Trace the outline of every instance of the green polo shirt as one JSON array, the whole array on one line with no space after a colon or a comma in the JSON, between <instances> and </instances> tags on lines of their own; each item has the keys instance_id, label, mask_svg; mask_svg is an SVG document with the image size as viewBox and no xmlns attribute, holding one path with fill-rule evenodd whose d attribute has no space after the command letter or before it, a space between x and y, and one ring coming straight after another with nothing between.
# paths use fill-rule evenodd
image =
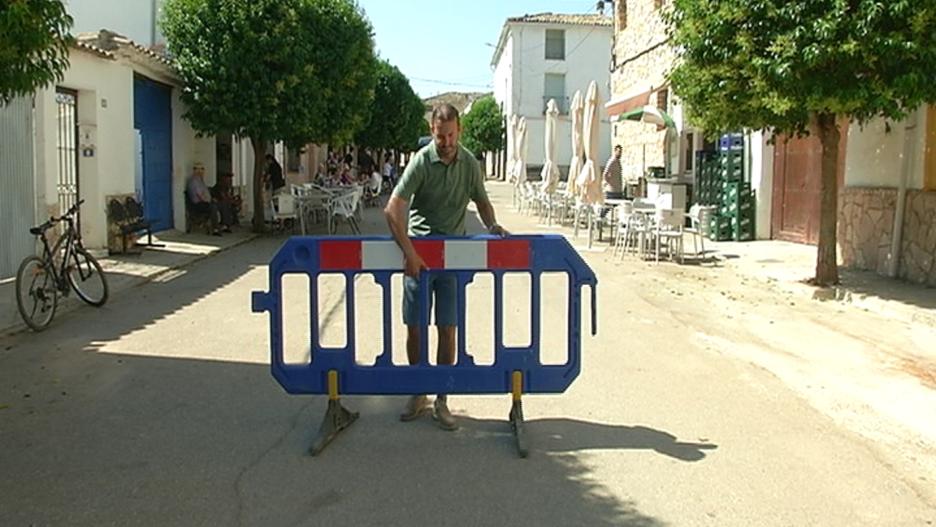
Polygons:
<instances>
[{"instance_id":1,"label":"green polo shirt","mask_svg":"<svg viewBox=\"0 0 936 527\"><path fill-rule=\"evenodd\" d=\"M394 190L393 195L410 202L409 236L444 235L464 235L468 201L483 202L488 200L480 165L471 152L459 144L455 160L449 165L444 164L437 153L435 143L431 142L414 155Z\"/></svg>"}]
</instances>

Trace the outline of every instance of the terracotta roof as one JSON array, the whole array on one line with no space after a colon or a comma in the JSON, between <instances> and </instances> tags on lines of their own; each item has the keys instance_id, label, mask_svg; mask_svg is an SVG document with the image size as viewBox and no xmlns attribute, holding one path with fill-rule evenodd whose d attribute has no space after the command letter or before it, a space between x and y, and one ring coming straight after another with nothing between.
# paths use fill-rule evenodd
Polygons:
<instances>
[{"instance_id":1,"label":"terracotta roof","mask_svg":"<svg viewBox=\"0 0 936 527\"><path fill-rule=\"evenodd\" d=\"M164 55L147 48L124 36L108 30L103 29L97 32L79 33L76 37L79 46L84 45L91 49L97 50L103 52L112 52L120 48L130 48L134 52L143 55L148 59L153 60L171 68L174 64Z\"/></svg>"},{"instance_id":2,"label":"terracotta roof","mask_svg":"<svg viewBox=\"0 0 936 527\"><path fill-rule=\"evenodd\" d=\"M557 14L546 12L547 13L529 14L518 17L511 17L507 19L508 23L514 22L556 24L580 25L613 26L612 19L607 16L596 14Z\"/></svg>"},{"instance_id":3,"label":"terracotta roof","mask_svg":"<svg viewBox=\"0 0 936 527\"><path fill-rule=\"evenodd\" d=\"M598 14L559 14L548 12L534 14L528 14L521 16L507 18L502 28L491 62L491 67L496 66L504 47L511 25L520 23L539 24L572 25L599 27L606 27L613 30L613 22L611 17Z\"/></svg>"},{"instance_id":4,"label":"terracotta roof","mask_svg":"<svg viewBox=\"0 0 936 527\"><path fill-rule=\"evenodd\" d=\"M79 49L92 53L104 58L114 59L115 58L114 54L110 52L97 47L92 43L77 40L74 42L74 46Z\"/></svg>"}]
</instances>

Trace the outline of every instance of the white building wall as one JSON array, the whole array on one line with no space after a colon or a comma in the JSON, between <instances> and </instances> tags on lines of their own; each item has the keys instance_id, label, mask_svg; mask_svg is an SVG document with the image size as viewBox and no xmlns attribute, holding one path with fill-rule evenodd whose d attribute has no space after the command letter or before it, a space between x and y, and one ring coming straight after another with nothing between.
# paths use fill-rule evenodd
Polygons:
<instances>
[{"instance_id":1,"label":"white building wall","mask_svg":"<svg viewBox=\"0 0 936 527\"><path fill-rule=\"evenodd\" d=\"M745 169L751 178L751 187L755 193L755 238L762 240L770 239L771 233L772 198L774 150L773 145L769 144L770 134L762 132L750 132L746 139L747 164Z\"/></svg>"},{"instance_id":2,"label":"white building wall","mask_svg":"<svg viewBox=\"0 0 936 527\"><path fill-rule=\"evenodd\" d=\"M497 102L503 106L503 110L506 115L510 115L513 110L513 97L511 81L512 78L514 58L514 37L511 35L507 37L502 53L501 59L495 66L494 72L493 89L494 97Z\"/></svg>"},{"instance_id":3,"label":"white building wall","mask_svg":"<svg viewBox=\"0 0 936 527\"><path fill-rule=\"evenodd\" d=\"M496 100L504 105L505 114L523 116L527 121L528 166L535 167L543 164L545 155L544 137L545 129L545 73L565 74L565 108L570 107L576 89L584 95L591 81L597 81L599 96L599 114L601 121L599 132L599 161L602 166L611 154L611 126L603 107L610 97L610 78L609 65L613 32L611 27L565 25L565 24L516 23L511 26L504 49L494 71L494 94ZM572 156L571 141L571 121L567 113L558 117L555 158L559 165L568 165ZM546 60L545 55L545 33L547 29L561 29L565 31L565 60Z\"/></svg>"},{"instance_id":4,"label":"white building wall","mask_svg":"<svg viewBox=\"0 0 936 527\"><path fill-rule=\"evenodd\" d=\"M79 196L86 201L81 209L83 238L87 247L97 249L107 247L106 196L136 193L136 154L133 101L133 80L136 72L163 83L170 80L155 70L121 60L110 60L85 51L73 50L70 57L70 66L58 86L78 91L78 149L91 146L95 154L89 157L80 156L78 164ZM189 123L181 117L184 112L177 89L173 89L172 104L173 211L175 224L180 230L184 225L183 187L194 163L198 161L206 165L208 184L214 183L216 158L213 137L197 138ZM57 119L54 87L36 94L36 197L39 214L44 217L60 214L57 201Z\"/></svg>"},{"instance_id":5,"label":"white building wall","mask_svg":"<svg viewBox=\"0 0 936 527\"><path fill-rule=\"evenodd\" d=\"M105 194L134 193L134 146L132 97L133 89L133 72L130 68L85 52L73 51L70 57L71 64L58 86L78 90L78 148L93 147L94 156L88 157L80 154L78 163L79 197L85 201L81 208L81 228L85 245L90 248L102 248L106 246L106 213ZM54 86L37 94L37 195L38 209L47 215L59 214L57 191L57 121Z\"/></svg>"},{"instance_id":6,"label":"white building wall","mask_svg":"<svg viewBox=\"0 0 936 527\"><path fill-rule=\"evenodd\" d=\"M923 189L924 177L924 164L926 133L926 112L916 112L915 127L908 132L906 128L909 121L889 122L890 133L887 130L888 122L881 118L874 119L862 126L854 122L849 126L847 144L845 175L845 187L897 187L903 168L904 143L906 133L912 134L912 157L907 189Z\"/></svg>"}]
</instances>

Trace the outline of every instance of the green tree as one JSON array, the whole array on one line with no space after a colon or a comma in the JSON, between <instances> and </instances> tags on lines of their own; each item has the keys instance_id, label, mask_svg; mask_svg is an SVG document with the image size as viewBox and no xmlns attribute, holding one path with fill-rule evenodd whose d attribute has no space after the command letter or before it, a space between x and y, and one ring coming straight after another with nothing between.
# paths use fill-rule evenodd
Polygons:
<instances>
[{"instance_id":1,"label":"green tree","mask_svg":"<svg viewBox=\"0 0 936 527\"><path fill-rule=\"evenodd\" d=\"M675 0L666 16L673 45L680 57L670 77L676 94L688 104L691 120L712 132L745 128L769 130L777 134L817 134L822 144L820 227L815 282L821 286L839 282L836 253L837 193L837 162L840 131L836 121L842 117L862 123L877 116L898 120L923 103L936 101L936 2L906 0Z\"/></svg>"},{"instance_id":2,"label":"green tree","mask_svg":"<svg viewBox=\"0 0 936 527\"><path fill-rule=\"evenodd\" d=\"M406 76L396 67L383 59L377 62L374 98L367 124L356 134L355 141L358 145L378 149L398 149L407 150L406 145L415 145L422 133L417 123L424 122L422 102L413 90Z\"/></svg>"},{"instance_id":3,"label":"green tree","mask_svg":"<svg viewBox=\"0 0 936 527\"><path fill-rule=\"evenodd\" d=\"M475 101L472 105L470 110L462 119L463 130L462 137L462 142L467 149L477 154L499 150L503 148L503 140L505 131L503 115L499 106L492 95L487 95Z\"/></svg>"},{"instance_id":4,"label":"green tree","mask_svg":"<svg viewBox=\"0 0 936 527\"><path fill-rule=\"evenodd\" d=\"M0 72L0 106L5 105L14 97L31 94L36 90L62 79L65 71L68 67L69 46L73 40L68 33L73 21L60 0L3 0L0 4Z\"/></svg>"},{"instance_id":5,"label":"green tree","mask_svg":"<svg viewBox=\"0 0 936 527\"><path fill-rule=\"evenodd\" d=\"M261 177L266 149L270 141L283 141L292 147L311 143L346 144L364 124L373 95L375 76L375 63L371 26L352 0L262 0L240 1L204 0L166 0L162 25L184 87L181 99L188 105L186 116L198 132L208 134L231 133L251 139L255 156L254 179L254 229L260 231L264 226Z\"/></svg>"}]
</instances>

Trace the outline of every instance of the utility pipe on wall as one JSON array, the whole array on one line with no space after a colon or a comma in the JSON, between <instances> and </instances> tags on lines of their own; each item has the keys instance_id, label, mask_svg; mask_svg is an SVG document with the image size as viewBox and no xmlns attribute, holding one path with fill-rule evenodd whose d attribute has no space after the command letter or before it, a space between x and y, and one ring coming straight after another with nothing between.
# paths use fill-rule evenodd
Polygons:
<instances>
[{"instance_id":1,"label":"utility pipe on wall","mask_svg":"<svg viewBox=\"0 0 936 527\"><path fill-rule=\"evenodd\" d=\"M914 150L915 136L914 132L917 126L919 108L910 113L905 122L901 173L898 183L897 196L890 252L889 256L887 273L889 277L895 278L898 274L901 251L903 224L904 224L906 203L906 193L911 170L913 166L912 161Z\"/></svg>"}]
</instances>

